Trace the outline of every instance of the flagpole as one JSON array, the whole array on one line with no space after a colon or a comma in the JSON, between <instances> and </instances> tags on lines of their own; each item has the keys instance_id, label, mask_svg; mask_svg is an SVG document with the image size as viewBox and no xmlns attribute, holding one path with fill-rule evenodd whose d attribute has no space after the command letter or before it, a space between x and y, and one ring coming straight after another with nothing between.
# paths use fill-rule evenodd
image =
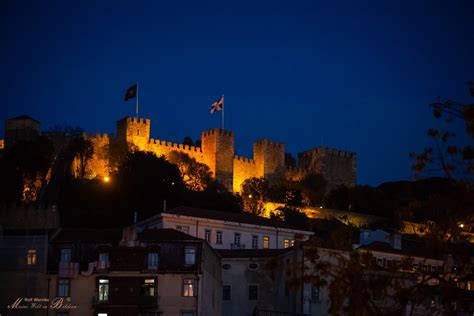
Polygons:
<instances>
[{"instance_id":1,"label":"flagpole","mask_svg":"<svg viewBox=\"0 0 474 316\"><path fill-rule=\"evenodd\" d=\"M137 87L136 96L136 116L138 120L138 82L136 82Z\"/></svg>"},{"instance_id":2,"label":"flagpole","mask_svg":"<svg viewBox=\"0 0 474 316\"><path fill-rule=\"evenodd\" d=\"M222 95L222 102L223 100L222 109L222 129L224 129L224 114L225 106L224 101L225 103L224 95Z\"/></svg>"}]
</instances>

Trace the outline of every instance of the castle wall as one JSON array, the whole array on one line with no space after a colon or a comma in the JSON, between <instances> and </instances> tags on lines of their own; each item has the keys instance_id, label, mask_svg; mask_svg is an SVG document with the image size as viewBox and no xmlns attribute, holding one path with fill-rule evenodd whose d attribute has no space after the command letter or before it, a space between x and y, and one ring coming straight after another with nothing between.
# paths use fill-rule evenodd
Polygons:
<instances>
[{"instance_id":1,"label":"castle wall","mask_svg":"<svg viewBox=\"0 0 474 316\"><path fill-rule=\"evenodd\" d=\"M110 153L109 149L110 147L111 138L114 139L113 135L109 136L107 133L92 135L94 134L86 135L84 132L83 136L86 140L90 140L92 144L93 150L93 154L91 158L87 164L87 177L91 179L98 177L102 178L110 174L110 159L109 161ZM73 161L73 167L74 169L76 163Z\"/></svg>"},{"instance_id":2,"label":"castle wall","mask_svg":"<svg viewBox=\"0 0 474 316\"><path fill-rule=\"evenodd\" d=\"M233 191L233 176L234 168L233 164L234 160L234 136L232 132L221 129L215 128L202 133L202 150L204 153L204 161L209 167L211 171L218 181L226 187L229 191Z\"/></svg>"},{"instance_id":3,"label":"castle wall","mask_svg":"<svg viewBox=\"0 0 474 316\"><path fill-rule=\"evenodd\" d=\"M257 177L257 170L255 160L243 157L238 156L234 156L234 161L233 163L234 167L233 174L233 192L240 192L242 183L247 179Z\"/></svg>"},{"instance_id":4,"label":"castle wall","mask_svg":"<svg viewBox=\"0 0 474 316\"><path fill-rule=\"evenodd\" d=\"M192 146L165 141L150 139L146 149L149 151L155 153L158 157L162 155L167 156L173 151L181 152L187 154L192 158L196 159L199 163L205 163L204 154L201 148L199 147Z\"/></svg>"},{"instance_id":5,"label":"castle wall","mask_svg":"<svg viewBox=\"0 0 474 316\"><path fill-rule=\"evenodd\" d=\"M308 151L298 154L299 159L298 164L299 168L323 175L328 182L328 190L334 189L341 185L352 187L356 184L356 154L352 152L348 152L330 148L323 147L319 147Z\"/></svg>"},{"instance_id":6,"label":"castle wall","mask_svg":"<svg viewBox=\"0 0 474 316\"><path fill-rule=\"evenodd\" d=\"M256 169L257 177L261 177L270 178L277 174L284 172L285 160L285 145L283 144L269 141L269 140L264 139L258 141L254 143L254 158L256 165Z\"/></svg>"}]
</instances>

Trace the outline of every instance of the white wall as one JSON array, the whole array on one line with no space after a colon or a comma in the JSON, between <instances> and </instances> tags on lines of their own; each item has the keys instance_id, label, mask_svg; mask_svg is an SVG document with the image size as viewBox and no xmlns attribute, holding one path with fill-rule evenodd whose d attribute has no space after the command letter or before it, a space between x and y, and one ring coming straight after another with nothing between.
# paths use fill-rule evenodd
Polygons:
<instances>
[{"instance_id":1,"label":"white wall","mask_svg":"<svg viewBox=\"0 0 474 316\"><path fill-rule=\"evenodd\" d=\"M252 235L258 235L258 249L263 249L263 240L264 236L270 237L269 249L280 249L284 248L284 239L294 240L296 231L285 229L270 227L265 227L240 223L216 221L199 218L200 219L178 216L173 216L163 215L161 222L149 226L159 228L172 228L176 230L177 226L189 227L189 235L203 239L205 238L205 229L211 229L211 240L210 244L213 248L220 249L231 249L231 246L234 242L234 233L241 233L241 239L240 244L245 245L245 249L252 249ZM216 244L216 239L217 231L222 231L223 235L222 244ZM307 234L303 239L308 239Z\"/></svg>"}]
</instances>

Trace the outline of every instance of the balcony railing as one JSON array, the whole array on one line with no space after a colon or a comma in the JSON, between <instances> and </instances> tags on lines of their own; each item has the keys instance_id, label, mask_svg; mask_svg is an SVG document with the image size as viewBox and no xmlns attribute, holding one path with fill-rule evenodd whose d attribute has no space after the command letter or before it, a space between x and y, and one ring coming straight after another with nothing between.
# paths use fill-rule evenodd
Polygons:
<instances>
[{"instance_id":1,"label":"balcony railing","mask_svg":"<svg viewBox=\"0 0 474 316\"><path fill-rule=\"evenodd\" d=\"M231 243L231 249L245 249L245 244L237 243Z\"/></svg>"}]
</instances>

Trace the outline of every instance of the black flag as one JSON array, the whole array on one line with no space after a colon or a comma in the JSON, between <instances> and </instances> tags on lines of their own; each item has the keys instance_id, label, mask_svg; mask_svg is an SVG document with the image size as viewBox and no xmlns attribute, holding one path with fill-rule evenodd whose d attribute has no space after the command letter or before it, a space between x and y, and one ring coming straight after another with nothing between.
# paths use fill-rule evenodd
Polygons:
<instances>
[{"instance_id":1,"label":"black flag","mask_svg":"<svg viewBox=\"0 0 474 316\"><path fill-rule=\"evenodd\" d=\"M135 98L137 94L137 84L135 84L129 88L128 89L126 92L125 97L125 101L126 101L130 99Z\"/></svg>"}]
</instances>

